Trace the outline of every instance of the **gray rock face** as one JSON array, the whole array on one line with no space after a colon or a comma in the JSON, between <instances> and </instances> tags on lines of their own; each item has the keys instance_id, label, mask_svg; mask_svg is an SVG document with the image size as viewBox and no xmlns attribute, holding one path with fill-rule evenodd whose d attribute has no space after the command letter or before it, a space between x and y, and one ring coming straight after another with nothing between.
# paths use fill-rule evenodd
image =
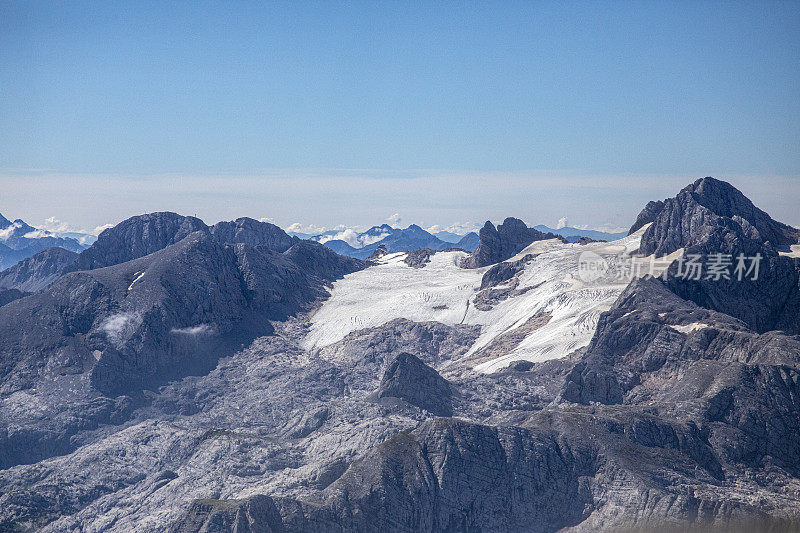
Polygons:
<instances>
[{"instance_id":1,"label":"gray rock face","mask_svg":"<svg viewBox=\"0 0 800 533\"><path fill-rule=\"evenodd\" d=\"M526 264L534 258L533 254L528 254L520 260L513 262L502 262L495 265L485 272L481 281L481 290L496 286L513 278L520 272L524 270Z\"/></svg>"},{"instance_id":2,"label":"gray rock face","mask_svg":"<svg viewBox=\"0 0 800 533\"><path fill-rule=\"evenodd\" d=\"M240 243L252 246L264 246L272 251L283 252L287 250L293 245L301 241L297 238L288 236L282 229L275 225L245 217L227 222L220 222L211 227L210 231L214 238L225 244L231 244Z\"/></svg>"},{"instance_id":3,"label":"gray rock face","mask_svg":"<svg viewBox=\"0 0 800 533\"><path fill-rule=\"evenodd\" d=\"M655 412L696 425L707 435L718 457L747 467L763 468L766 454L770 462L795 475L800 471L800 416L800 339L774 332L758 335L741 321L724 314L701 308L672 294L662 282L649 278L632 283L620 297L614 308L602 317L596 333L583 359L568 375L561 395L564 400L581 403L652 405Z\"/></svg>"},{"instance_id":4,"label":"gray rock face","mask_svg":"<svg viewBox=\"0 0 800 533\"><path fill-rule=\"evenodd\" d=\"M43 290L62 274L76 261L79 254L59 247L53 247L44 250L18 263L12 267L0 272L0 288L7 289L17 289L31 293Z\"/></svg>"},{"instance_id":5,"label":"gray rock face","mask_svg":"<svg viewBox=\"0 0 800 533\"><path fill-rule=\"evenodd\" d=\"M774 247L800 243L800 230L791 227L773 220L768 214L754 206L740 191L726 182L707 177L698 180L680 191L676 197L660 202L650 202L642 212L631 230L635 231L648 222L653 223L645 232L642 238L640 252L644 255L666 255L680 248L688 248L714 238L716 232L736 232L761 243L769 242Z\"/></svg>"},{"instance_id":6,"label":"gray rock face","mask_svg":"<svg viewBox=\"0 0 800 533\"><path fill-rule=\"evenodd\" d=\"M22 298L31 294L29 293L23 292L17 289L4 289L0 291L0 307L9 303L15 300Z\"/></svg>"},{"instance_id":7,"label":"gray rock face","mask_svg":"<svg viewBox=\"0 0 800 533\"><path fill-rule=\"evenodd\" d=\"M193 503L187 514L170 529L171 533L217 533L229 531L239 533L278 533L284 531L281 518L275 503L271 498L261 495L257 495L243 500L199 500Z\"/></svg>"},{"instance_id":8,"label":"gray rock face","mask_svg":"<svg viewBox=\"0 0 800 533\"><path fill-rule=\"evenodd\" d=\"M469 232L463 236L460 240L455 243L454 246L456 248L462 249L469 252L474 252L477 247L479 243L479 237L478 233L474 232Z\"/></svg>"},{"instance_id":9,"label":"gray rock face","mask_svg":"<svg viewBox=\"0 0 800 533\"><path fill-rule=\"evenodd\" d=\"M208 231L208 227L201 220L194 217L188 217L169 212L159 212L132 217L111 228L105 230L98 236L98 240L88 249L83 252L73 266L72 270L89 270L118 264L145 256L165 248L180 241L195 231Z\"/></svg>"},{"instance_id":10,"label":"gray rock face","mask_svg":"<svg viewBox=\"0 0 800 533\"><path fill-rule=\"evenodd\" d=\"M671 265L669 286L673 292L702 306L722 312L741 319L756 331L782 330L792 333L800 333L800 261L779 255L776 246L784 246L800 242L800 231L773 220L728 183L710 178L703 178L682 190L676 197L663 202L657 214L650 216L659 207L649 204L639 219L652 218L652 225L644 232L639 253L663 255L685 248L684 256L697 253L706 265L714 254L726 254L735 266L737 256L753 257L761 255L757 280L745 275L740 281L730 268L731 279L709 279L705 271L699 280L677 278L678 263Z\"/></svg>"},{"instance_id":11,"label":"gray rock face","mask_svg":"<svg viewBox=\"0 0 800 533\"><path fill-rule=\"evenodd\" d=\"M427 248L413 251L408 253L404 259L405 263L414 268L423 268L430 261L430 257L436 253L435 251Z\"/></svg>"},{"instance_id":12,"label":"gray rock face","mask_svg":"<svg viewBox=\"0 0 800 533\"><path fill-rule=\"evenodd\" d=\"M489 220L479 232L479 243L472 255L464 259L461 265L465 268L478 268L494 264L512 257L534 241L555 238L563 240L564 238L551 233L543 233L533 228L529 228L521 220L509 217L496 228Z\"/></svg>"},{"instance_id":13,"label":"gray rock face","mask_svg":"<svg viewBox=\"0 0 800 533\"><path fill-rule=\"evenodd\" d=\"M294 245L300 243L300 239L289 236L277 226L243 217L231 222L220 222L209 228L201 221L193 217L185 217L171 212L162 212L133 217L105 231L95 244L79 255L54 248L43 251L0 274L0 287L17 288L29 292L38 292L46 288L57 278L67 272L95 269L122 263L156 252L178 242L192 232L199 231L209 234L223 245L244 244L253 247L259 246L277 252L284 252Z\"/></svg>"},{"instance_id":14,"label":"gray rock face","mask_svg":"<svg viewBox=\"0 0 800 533\"><path fill-rule=\"evenodd\" d=\"M376 398L398 398L439 416L451 416L452 412L450 384L435 371L413 355L403 351L391 361L384 374L376 394Z\"/></svg>"},{"instance_id":15,"label":"gray rock face","mask_svg":"<svg viewBox=\"0 0 800 533\"><path fill-rule=\"evenodd\" d=\"M648 223L652 223L661 211L663 210L665 203L664 201L649 201L645 207L639 214L636 221L630 229L628 233L629 235L637 231Z\"/></svg>"},{"instance_id":16,"label":"gray rock face","mask_svg":"<svg viewBox=\"0 0 800 533\"><path fill-rule=\"evenodd\" d=\"M386 247L382 245L378 246L366 260L369 261L374 261L390 253Z\"/></svg>"}]
</instances>

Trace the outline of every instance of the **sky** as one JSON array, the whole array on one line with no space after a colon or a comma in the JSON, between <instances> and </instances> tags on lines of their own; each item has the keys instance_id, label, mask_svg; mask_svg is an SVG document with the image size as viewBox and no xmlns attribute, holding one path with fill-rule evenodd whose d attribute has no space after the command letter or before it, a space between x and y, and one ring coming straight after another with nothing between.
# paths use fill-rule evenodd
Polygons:
<instances>
[{"instance_id":1,"label":"sky","mask_svg":"<svg viewBox=\"0 0 800 533\"><path fill-rule=\"evenodd\" d=\"M295 222L320 227L373 225L397 214L401 224L473 226L510 216L553 226L563 217L576 226L627 228L647 201L671 196L694 179L709 175L730 181L776 218L800 226L800 2L267 2L0 2L0 213L36 224L52 217L86 230L148 211L169 210L201 216L208 222L244 216L269 219L285 227Z\"/></svg>"}]
</instances>

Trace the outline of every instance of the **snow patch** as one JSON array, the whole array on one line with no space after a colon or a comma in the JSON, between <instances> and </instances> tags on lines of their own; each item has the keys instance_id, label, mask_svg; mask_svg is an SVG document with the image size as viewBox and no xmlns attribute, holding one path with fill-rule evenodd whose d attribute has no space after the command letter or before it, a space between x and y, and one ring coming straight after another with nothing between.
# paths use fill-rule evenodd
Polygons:
<instances>
[{"instance_id":1,"label":"snow patch","mask_svg":"<svg viewBox=\"0 0 800 533\"><path fill-rule=\"evenodd\" d=\"M670 325L670 327L684 334L692 333L699 330L709 327L708 325L700 322L690 323L692 324L682 325Z\"/></svg>"},{"instance_id":2,"label":"snow patch","mask_svg":"<svg viewBox=\"0 0 800 533\"><path fill-rule=\"evenodd\" d=\"M186 335L190 336L207 335L213 334L215 332L215 328L210 324L199 324L199 325L190 327L182 328L175 328L171 329L170 333L175 334Z\"/></svg>"},{"instance_id":3,"label":"snow patch","mask_svg":"<svg viewBox=\"0 0 800 533\"><path fill-rule=\"evenodd\" d=\"M460 324L481 325L481 334L463 358L468 358L499 336L520 326L535 314L549 314L552 318L543 326L535 330L506 354L476 367L478 371L495 372L514 360L542 361L562 357L589 344L601 313L607 311L629 281L603 278L589 282L578 279L578 256L587 249L599 254L629 253L638 249L645 226L634 234L610 243L565 244L557 239L535 242L507 261L515 261L529 254L536 256L519 275L519 283L513 295L487 311L477 310L472 300L480 289L481 280L488 267L477 269L462 269L457 264L469 254L462 252L438 252L424 268L411 268L403 262L405 253L387 254L377 264L335 282L330 297L312 317L309 332L304 341L304 348L313 351L337 342L353 331L379 326L397 318L405 318L414 321L436 321L450 325Z\"/></svg>"},{"instance_id":4,"label":"snow patch","mask_svg":"<svg viewBox=\"0 0 800 533\"><path fill-rule=\"evenodd\" d=\"M780 255L788 257L796 258L800 258L800 244L795 244L797 245L791 245L790 247L790 251L787 252L783 251L779 252Z\"/></svg>"},{"instance_id":5,"label":"snow patch","mask_svg":"<svg viewBox=\"0 0 800 533\"><path fill-rule=\"evenodd\" d=\"M129 286L127 290L130 291L134 285L145 273L145 271L140 271L142 272L138 272L134 275L136 276L133 280Z\"/></svg>"}]
</instances>

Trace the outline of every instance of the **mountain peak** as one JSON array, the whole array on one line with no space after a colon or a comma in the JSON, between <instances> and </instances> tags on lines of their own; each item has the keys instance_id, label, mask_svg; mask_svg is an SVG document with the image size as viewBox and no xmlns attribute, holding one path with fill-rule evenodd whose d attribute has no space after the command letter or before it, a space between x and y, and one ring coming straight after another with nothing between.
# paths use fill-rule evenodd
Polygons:
<instances>
[{"instance_id":1,"label":"mountain peak","mask_svg":"<svg viewBox=\"0 0 800 533\"><path fill-rule=\"evenodd\" d=\"M471 256L466 258L462 264L463 268L478 268L503 261L513 256L534 241L554 238L558 238L565 242L564 238L551 233L544 233L533 228L528 228L522 220L512 217L508 217L496 228L490 221L486 222L479 232L479 243L475 251Z\"/></svg>"},{"instance_id":2,"label":"mountain peak","mask_svg":"<svg viewBox=\"0 0 800 533\"><path fill-rule=\"evenodd\" d=\"M284 252L299 239L290 236L279 227L273 224L256 220L248 217L241 217L234 221L220 222L210 228L210 232L217 240L226 244L242 243L254 246L262 245L279 252Z\"/></svg>"},{"instance_id":3,"label":"mountain peak","mask_svg":"<svg viewBox=\"0 0 800 533\"><path fill-rule=\"evenodd\" d=\"M111 228L106 229L98 236L98 240L88 249L81 253L73 268L79 270L88 270L117 264L148 255L176 243L195 231L201 230L208 231L208 226L200 219L181 215L171 212L155 212L131 217Z\"/></svg>"},{"instance_id":4,"label":"mountain peak","mask_svg":"<svg viewBox=\"0 0 800 533\"><path fill-rule=\"evenodd\" d=\"M398 230L389 225L384 223L384 224L378 226L374 226L365 231L363 234L373 237L392 233L401 230Z\"/></svg>"},{"instance_id":5,"label":"mountain peak","mask_svg":"<svg viewBox=\"0 0 800 533\"><path fill-rule=\"evenodd\" d=\"M404 230L403 231L413 232L414 233L425 234L429 235L431 234L419 226L415 224L411 224Z\"/></svg>"},{"instance_id":6,"label":"mountain peak","mask_svg":"<svg viewBox=\"0 0 800 533\"><path fill-rule=\"evenodd\" d=\"M704 177L683 188L675 197L659 202L650 202L639 215L630 232L636 231L648 223L652 223L643 236L640 251L645 255L655 253L661 256L698 243L705 235L705 228L721 224L720 219L725 219L749 238L764 243L769 242L774 246L783 246L797 243L800 236L800 231L774 220L765 212L758 208L740 191L730 183L710 177Z\"/></svg>"}]
</instances>

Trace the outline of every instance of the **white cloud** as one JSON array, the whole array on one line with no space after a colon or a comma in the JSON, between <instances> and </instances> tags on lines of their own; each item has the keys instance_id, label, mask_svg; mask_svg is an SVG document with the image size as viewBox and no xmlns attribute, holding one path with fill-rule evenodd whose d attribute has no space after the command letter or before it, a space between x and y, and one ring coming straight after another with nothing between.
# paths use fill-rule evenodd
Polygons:
<instances>
[{"instance_id":1,"label":"white cloud","mask_svg":"<svg viewBox=\"0 0 800 533\"><path fill-rule=\"evenodd\" d=\"M134 313L126 313L122 312L108 317L101 323L100 328L112 342L118 344L124 339L125 334L135 329L140 323L140 317Z\"/></svg>"},{"instance_id":2,"label":"white cloud","mask_svg":"<svg viewBox=\"0 0 800 533\"><path fill-rule=\"evenodd\" d=\"M621 227L610 225L593 226L586 224L572 226L578 229L585 230L591 230L603 232L608 233L618 233L627 232L629 228L625 227Z\"/></svg>"},{"instance_id":3,"label":"white cloud","mask_svg":"<svg viewBox=\"0 0 800 533\"><path fill-rule=\"evenodd\" d=\"M274 225L274 218L272 217L263 217L258 219L259 222L273 223Z\"/></svg>"},{"instance_id":4,"label":"white cloud","mask_svg":"<svg viewBox=\"0 0 800 533\"><path fill-rule=\"evenodd\" d=\"M76 229L70 226L68 223L51 216L46 219L44 223L40 225L40 228L51 232L56 234L60 233L71 232L80 232L83 230Z\"/></svg>"},{"instance_id":5,"label":"white cloud","mask_svg":"<svg viewBox=\"0 0 800 533\"><path fill-rule=\"evenodd\" d=\"M350 228L344 230L332 235L326 235L322 236L319 240L320 243L324 243L333 240L342 240L346 242L350 245L358 248L362 246L360 242L358 233L354 230Z\"/></svg>"},{"instance_id":6,"label":"white cloud","mask_svg":"<svg viewBox=\"0 0 800 533\"><path fill-rule=\"evenodd\" d=\"M34 239L53 236L50 232L41 229L37 229L27 233L22 237L29 239Z\"/></svg>"},{"instance_id":7,"label":"white cloud","mask_svg":"<svg viewBox=\"0 0 800 533\"><path fill-rule=\"evenodd\" d=\"M372 236L359 233L356 228L345 228L345 229L335 234L322 236L319 240L320 243L324 243L333 240L341 240L355 248L361 248L363 247L379 241L386 237L390 233L385 233Z\"/></svg>"},{"instance_id":8,"label":"white cloud","mask_svg":"<svg viewBox=\"0 0 800 533\"><path fill-rule=\"evenodd\" d=\"M294 222L284 229L287 232L303 233L311 235L317 235L325 232L329 230L326 226L320 226L313 224L303 224L299 222ZM342 225L341 228L345 228ZM337 227L332 229L338 229Z\"/></svg>"},{"instance_id":9,"label":"white cloud","mask_svg":"<svg viewBox=\"0 0 800 533\"><path fill-rule=\"evenodd\" d=\"M43 223L39 225L39 228L57 236L67 233L81 233L89 235L97 235L104 229L115 226L112 224L107 224L98 226L92 231L87 230L71 224L52 216L45 219Z\"/></svg>"},{"instance_id":10,"label":"white cloud","mask_svg":"<svg viewBox=\"0 0 800 533\"><path fill-rule=\"evenodd\" d=\"M93 230L87 230L64 221L52 216L45 219L43 223L39 225L39 230L46 232L46 234L38 234L38 236L45 236L49 235L62 237L66 236L77 239L79 243L86 245L90 244L96 240L92 238L100 234L104 230L115 226L111 223L96 226ZM83 236L69 235L64 234L83 234Z\"/></svg>"},{"instance_id":11,"label":"white cloud","mask_svg":"<svg viewBox=\"0 0 800 533\"><path fill-rule=\"evenodd\" d=\"M383 239L389 235L389 233L384 233L372 236L368 235L362 235L360 239L362 247L370 245Z\"/></svg>"},{"instance_id":12,"label":"white cloud","mask_svg":"<svg viewBox=\"0 0 800 533\"><path fill-rule=\"evenodd\" d=\"M434 234L438 232L445 231L458 235L465 235L471 232L477 232L482 225L471 222L457 222L447 226L436 224L427 228L426 231Z\"/></svg>"},{"instance_id":13,"label":"white cloud","mask_svg":"<svg viewBox=\"0 0 800 533\"><path fill-rule=\"evenodd\" d=\"M395 227L402 221L402 218L399 213L395 213L388 217L387 217L386 221L391 225Z\"/></svg>"},{"instance_id":14,"label":"white cloud","mask_svg":"<svg viewBox=\"0 0 800 533\"><path fill-rule=\"evenodd\" d=\"M172 334L176 334L192 336L206 335L210 335L215 333L216 331L213 325L209 324L198 324L200 325L183 328L173 328L171 331Z\"/></svg>"},{"instance_id":15,"label":"white cloud","mask_svg":"<svg viewBox=\"0 0 800 533\"><path fill-rule=\"evenodd\" d=\"M15 222L4 229L0 230L0 240L5 241L11 237L15 230L21 227L21 225L19 222Z\"/></svg>"},{"instance_id":16,"label":"white cloud","mask_svg":"<svg viewBox=\"0 0 800 533\"><path fill-rule=\"evenodd\" d=\"M97 236L105 230L111 228L115 226L115 224L109 223L108 224L104 224L96 227L90 232L89 233L93 235Z\"/></svg>"},{"instance_id":17,"label":"white cloud","mask_svg":"<svg viewBox=\"0 0 800 533\"><path fill-rule=\"evenodd\" d=\"M558 220L556 227L556 229L561 229L567 226L568 225L568 221L567 217L563 217Z\"/></svg>"}]
</instances>

